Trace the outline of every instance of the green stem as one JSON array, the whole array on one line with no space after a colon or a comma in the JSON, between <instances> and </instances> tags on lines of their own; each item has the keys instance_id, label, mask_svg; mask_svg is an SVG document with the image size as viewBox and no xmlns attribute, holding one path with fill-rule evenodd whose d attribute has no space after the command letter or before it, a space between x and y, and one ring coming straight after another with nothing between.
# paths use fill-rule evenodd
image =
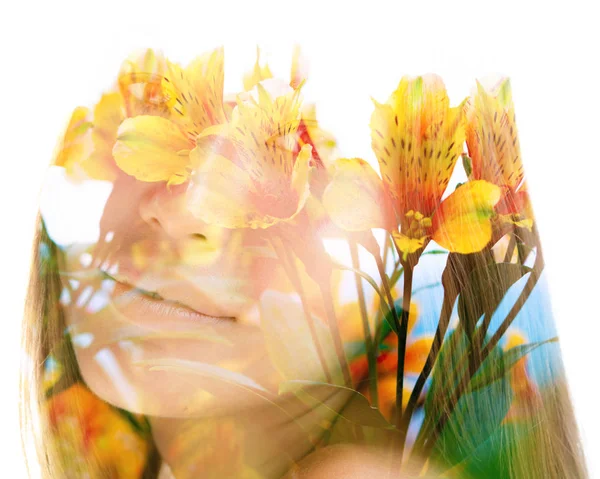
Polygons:
<instances>
[{"instance_id":1,"label":"green stem","mask_svg":"<svg viewBox=\"0 0 600 479\"><path fill-rule=\"evenodd\" d=\"M408 326L411 300L414 265L405 265L404 272L403 298L402 311L402 317L400 326L398 330L398 362L396 384L397 382L396 393L396 424L399 429L401 425L403 410L402 411L403 397L404 371ZM405 438L400 437L400 450L403 451Z\"/></svg>"},{"instance_id":2,"label":"green stem","mask_svg":"<svg viewBox=\"0 0 600 479\"><path fill-rule=\"evenodd\" d=\"M434 366L441 349L442 343L448 328L452 312L454 302L445 292L440 316L432 345L422 371L419 376L411 393L406 409L403 414L399 428L404 441L407 434L411 419L425 384Z\"/></svg>"},{"instance_id":3,"label":"green stem","mask_svg":"<svg viewBox=\"0 0 600 479\"><path fill-rule=\"evenodd\" d=\"M352 389L352 381L338 325L334 306L332 298L331 287L329 283L327 283L320 285L324 307L326 312L328 325L332 336L336 353L344 379L345 386Z\"/></svg>"},{"instance_id":4,"label":"green stem","mask_svg":"<svg viewBox=\"0 0 600 479\"><path fill-rule=\"evenodd\" d=\"M369 324L362 279L358 274L354 274L358 296L358 301L363 327L368 364L369 374L369 388L373 407L378 407L378 394L377 375L375 350ZM353 267L356 271L360 269L360 265L357 245L355 241L350 240L350 248Z\"/></svg>"},{"instance_id":5,"label":"green stem","mask_svg":"<svg viewBox=\"0 0 600 479\"><path fill-rule=\"evenodd\" d=\"M391 288L390 283L386 274L384 266L382 261L380 257L374 254L374 259L375 259L380 276L381 277L383 290L389 306L396 330L398 331L400 324L400 319L397 313L394 300L391 293Z\"/></svg>"},{"instance_id":6,"label":"green stem","mask_svg":"<svg viewBox=\"0 0 600 479\"><path fill-rule=\"evenodd\" d=\"M386 232L384 239L383 250L383 259L382 261L384 266L384 270L387 266L387 262L388 254L390 249L389 238L389 234Z\"/></svg>"}]
</instances>

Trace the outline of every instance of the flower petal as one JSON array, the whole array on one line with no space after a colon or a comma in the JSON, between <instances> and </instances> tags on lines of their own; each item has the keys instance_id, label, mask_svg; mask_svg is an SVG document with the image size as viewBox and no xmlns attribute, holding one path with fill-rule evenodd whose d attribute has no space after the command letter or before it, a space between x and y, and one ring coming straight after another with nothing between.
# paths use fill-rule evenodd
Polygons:
<instances>
[{"instance_id":1,"label":"flower petal","mask_svg":"<svg viewBox=\"0 0 600 479\"><path fill-rule=\"evenodd\" d=\"M216 153L203 159L201 166L193 174L188 192L188 205L193 215L206 223L228 228L258 227L263 217L252 200L255 194L252 181L246 172L228 159ZM198 150L194 149L191 154L192 158L197 155Z\"/></svg>"},{"instance_id":2,"label":"flower petal","mask_svg":"<svg viewBox=\"0 0 600 479\"><path fill-rule=\"evenodd\" d=\"M310 160L312 157L312 147L309 145L304 145L297 156L293 167L291 179L291 188L294 197L297 197L298 205L296 209L296 214L301 210L310 194L309 174L311 170L310 165Z\"/></svg>"},{"instance_id":3,"label":"flower petal","mask_svg":"<svg viewBox=\"0 0 600 479\"><path fill-rule=\"evenodd\" d=\"M468 182L459 187L449 196L444 200L434 215L433 220L433 228L434 232L432 238L439 244L450 251L465 254L477 252L484 248L490 240L492 233L491 218L494 214L494 207L501 198L501 189L497 186L482 180Z\"/></svg>"},{"instance_id":4,"label":"flower petal","mask_svg":"<svg viewBox=\"0 0 600 479\"><path fill-rule=\"evenodd\" d=\"M165 78L162 82L163 93L168 100L168 104L171 109L171 119L176 123L187 133L189 138L193 138L205 128L226 121L223 106L224 62L224 53L222 48L218 48L195 59L185 68L167 61L168 67Z\"/></svg>"},{"instance_id":5,"label":"flower petal","mask_svg":"<svg viewBox=\"0 0 600 479\"><path fill-rule=\"evenodd\" d=\"M393 200L397 215L401 217L409 210L419 211L425 216L430 216L438 205L446 188L454 166L463 147L464 135L462 106L450 108L449 101L443 81L437 75L426 75L421 77L413 78L404 77L385 105L375 102L375 109L371 118L371 127L372 147L378 159L383 181Z\"/></svg>"},{"instance_id":6,"label":"flower petal","mask_svg":"<svg viewBox=\"0 0 600 479\"><path fill-rule=\"evenodd\" d=\"M91 144L89 141L89 132L93 125L89 109L82 107L77 107L73 112L61 141L57 148L54 158L54 164L65 168L69 174L72 174L90 152Z\"/></svg>"},{"instance_id":7,"label":"flower petal","mask_svg":"<svg viewBox=\"0 0 600 479\"><path fill-rule=\"evenodd\" d=\"M424 236L417 238L410 237L401 233L394 231L392 235L393 240L398 249L403 252L403 258L406 259L407 255L414 253L421 249L425 244L426 239L427 241L427 236Z\"/></svg>"},{"instance_id":8,"label":"flower petal","mask_svg":"<svg viewBox=\"0 0 600 479\"><path fill-rule=\"evenodd\" d=\"M273 78L273 75L267 63L262 66L260 64L260 49L261 48L257 47L256 61L252 71L244 75L243 80L244 90L249 91L253 89L257 84L266 79Z\"/></svg>"},{"instance_id":9,"label":"flower petal","mask_svg":"<svg viewBox=\"0 0 600 479\"><path fill-rule=\"evenodd\" d=\"M478 81L476 91L465 105L466 117L466 138L469 154L472 160L472 178L486 180L501 186L507 186L514 191L519 186L524 176L523 168L520 156L520 148L515 119L514 106L512 100L509 80L505 78L496 87L486 90Z\"/></svg>"},{"instance_id":10,"label":"flower petal","mask_svg":"<svg viewBox=\"0 0 600 479\"><path fill-rule=\"evenodd\" d=\"M372 228L384 228L389 225L390 221L385 212L385 206L386 202L381 180L371 166L364 160L357 158L351 159L340 159L335 164L335 172L332 180L323 193L323 203L326 210L335 224L342 229L355 232L368 230Z\"/></svg>"},{"instance_id":11,"label":"flower petal","mask_svg":"<svg viewBox=\"0 0 600 479\"><path fill-rule=\"evenodd\" d=\"M290 86L295 89L300 87L304 83L308 77L308 66L306 60L301 53L300 47L296 45L294 49L291 68L290 79Z\"/></svg>"},{"instance_id":12,"label":"flower petal","mask_svg":"<svg viewBox=\"0 0 600 479\"><path fill-rule=\"evenodd\" d=\"M119 170L112 156L112 150L115 144L118 129L124 118L124 105L122 96L118 91L104 94L94 108L94 112L93 127L91 133L91 138L93 145L93 151L82 163L83 170L87 173L90 178L110 181L114 181Z\"/></svg>"},{"instance_id":13,"label":"flower petal","mask_svg":"<svg viewBox=\"0 0 600 479\"><path fill-rule=\"evenodd\" d=\"M168 181L170 185L184 182L188 177L189 155L189 143L186 137L174 123L164 118L151 116L138 116L138 117L126 119L119 128L117 135L117 141L113 149L113 156L118 166L126 173L133 176L138 180L147 182Z\"/></svg>"}]
</instances>

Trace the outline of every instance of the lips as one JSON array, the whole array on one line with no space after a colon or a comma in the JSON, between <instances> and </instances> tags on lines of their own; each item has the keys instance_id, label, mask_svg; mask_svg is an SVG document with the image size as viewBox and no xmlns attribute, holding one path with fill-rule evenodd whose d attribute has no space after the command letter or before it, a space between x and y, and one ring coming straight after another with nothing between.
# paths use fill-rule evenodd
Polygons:
<instances>
[{"instance_id":1,"label":"lips","mask_svg":"<svg viewBox=\"0 0 600 479\"><path fill-rule=\"evenodd\" d=\"M134 286L122 277L103 272L106 277L114 282L113 296L115 303L118 307L125 308L129 311L135 310L135 315L141 319L145 317L152 318L156 317L177 318L207 322L235 321L235 318L228 316L214 316L206 314L178 301L167 299L163 297L157 292L147 290Z\"/></svg>"}]
</instances>

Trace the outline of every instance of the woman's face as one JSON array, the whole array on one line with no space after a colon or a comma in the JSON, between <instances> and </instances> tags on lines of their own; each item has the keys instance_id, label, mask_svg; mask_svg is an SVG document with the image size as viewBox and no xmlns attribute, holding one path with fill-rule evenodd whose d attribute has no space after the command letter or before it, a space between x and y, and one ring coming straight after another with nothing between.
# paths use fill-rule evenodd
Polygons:
<instances>
[{"instance_id":1,"label":"woman's face","mask_svg":"<svg viewBox=\"0 0 600 479\"><path fill-rule=\"evenodd\" d=\"M99 222L99 239L93 243L71 240L70 245L63 245L60 266L63 289L62 301L80 369L84 380L95 393L112 404L138 413L173 417L222 414L254 406L259 399L242 386L245 380L268 388L277 377L268 359L256 306L258 298L268 282L273 263L255 230L230 230L204 224L189 213L186 207L186 184L169 187L164 183L144 183L120 172L104 205ZM57 213L51 205L42 209L50 235L61 227L75 232L80 226L76 217L68 208L86 210L85 198L81 196Z\"/></svg>"}]
</instances>

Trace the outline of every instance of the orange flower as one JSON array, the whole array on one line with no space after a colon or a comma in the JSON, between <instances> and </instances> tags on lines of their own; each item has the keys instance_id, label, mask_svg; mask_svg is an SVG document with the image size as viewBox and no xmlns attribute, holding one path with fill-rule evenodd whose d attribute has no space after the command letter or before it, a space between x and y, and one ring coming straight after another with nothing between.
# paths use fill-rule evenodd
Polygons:
<instances>
[{"instance_id":1,"label":"orange flower","mask_svg":"<svg viewBox=\"0 0 600 479\"><path fill-rule=\"evenodd\" d=\"M202 221L227 228L268 228L275 224L291 220L302 210L309 195L309 174L311 154L311 145L306 145L298 151L297 130L300 120L300 92L287 87L290 91L278 96L270 94L262 85L257 84L258 100L239 101L230 122L209 128L198 136L196 148L190 154L196 167L188 193L190 209Z\"/></svg>"},{"instance_id":2,"label":"orange flower","mask_svg":"<svg viewBox=\"0 0 600 479\"><path fill-rule=\"evenodd\" d=\"M431 238L452 252L471 253L481 250L491 239L491 218L494 213L493 208L500 198L500 188L486 181L474 181L463 184L442 202L442 198L464 143L463 106L451 108L442 79L432 74L414 79L403 78L385 105L375 102L375 110L371 118L372 146L379 163L381 179L364 160L356 159L338 161L332 182L325 191L323 202L334 223L347 231L363 231L373 228L385 228L392 232L396 245L406 261L406 255L422 251Z\"/></svg>"},{"instance_id":3,"label":"orange flower","mask_svg":"<svg viewBox=\"0 0 600 479\"><path fill-rule=\"evenodd\" d=\"M89 472L89 466L98 468L98 475L91 475L97 478L102 471L111 471L111 477L119 479L138 479L145 468L148 450L147 442L134 430L132 425L121 414L97 397L81 384L77 383L69 388L51 397L47 402L47 411L57 447L70 462L71 472L68 477L80 477L77 473L80 467Z\"/></svg>"},{"instance_id":4,"label":"orange flower","mask_svg":"<svg viewBox=\"0 0 600 479\"><path fill-rule=\"evenodd\" d=\"M478 81L476 91L466 104L466 140L472 163L471 180L485 180L502 188L502 197L495 210L500 214L502 221L530 228L533 223L533 216L526 188L516 125L514 108L509 80L504 78L493 88L487 91Z\"/></svg>"}]
</instances>

